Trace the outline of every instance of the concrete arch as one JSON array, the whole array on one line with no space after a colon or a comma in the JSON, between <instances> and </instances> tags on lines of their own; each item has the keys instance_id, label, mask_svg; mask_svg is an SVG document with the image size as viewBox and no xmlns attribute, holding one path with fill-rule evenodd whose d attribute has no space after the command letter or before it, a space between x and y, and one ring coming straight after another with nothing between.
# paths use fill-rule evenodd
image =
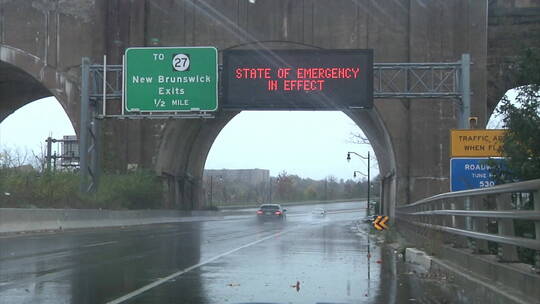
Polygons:
<instances>
[{"instance_id":1,"label":"concrete arch","mask_svg":"<svg viewBox=\"0 0 540 304\"><path fill-rule=\"evenodd\" d=\"M489 2L488 11L487 62L487 81L488 85L486 107L487 105L486 124L501 99L508 90L527 84L520 82L515 72L516 62L517 56L522 55L527 48L537 48L540 37L540 23L538 17L540 14L540 3L537 1L515 1L493 0Z\"/></svg>"},{"instance_id":2,"label":"concrete arch","mask_svg":"<svg viewBox=\"0 0 540 304\"><path fill-rule=\"evenodd\" d=\"M118 62L123 49L128 46L153 45L157 46L192 45L213 45L219 49L236 48L303 48L307 47L341 49L373 48L376 62L454 62L464 53L470 53L474 64L471 69L472 91L471 114L485 121L486 109L487 8L488 1L399 1L385 4L361 3L353 1L299 1L285 0L278 5L267 1L226 3L222 1L198 2L174 1L165 6L123 5L111 5L106 20L119 20L110 29L115 29L106 39L107 53ZM456 108L454 104L436 100L395 100L377 100L375 110L353 119L359 124L370 124L363 127L375 147L380 163L389 205L406 204L425 197L449 190L449 130L456 127ZM159 174L171 174L167 179L176 207L188 208L189 198L197 196L197 179L202 173L202 161L206 156L211 141L219 132L203 124L227 123L222 116L213 122L173 122L165 125L159 124L156 134L144 133L138 126L139 122L131 123L124 140L128 144L119 144L119 155L125 155L129 165L138 163L145 167L155 167ZM201 200L196 198L192 206L200 206ZM196 133L205 138L196 139ZM172 161L174 153L178 163Z\"/></svg>"},{"instance_id":3,"label":"concrete arch","mask_svg":"<svg viewBox=\"0 0 540 304\"><path fill-rule=\"evenodd\" d=\"M367 137L375 153L378 162L381 181L381 190L380 197L383 208L383 213L393 216L396 203L397 180L396 178L397 164L396 153L388 130L381 116L377 107L372 108L374 109L368 110L344 111L363 131Z\"/></svg>"},{"instance_id":4,"label":"concrete arch","mask_svg":"<svg viewBox=\"0 0 540 304\"><path fill-rule=\"evenodd\" d=\"M60 73L48 65L38 57L19 49L4 44L0 44L0 100L2 101L0 105L0 122L19 108L35 100L46 97L52 96L56 97L67 114L75 130L78 130L79 105L78 101L79 89L75 84L76 77L69 79L64 73Z\"/></svg>"},{"instance_id":5,"label":"concrete arch","mask_svg":"<svg viewBox=\"0 0 540 304\"><path fill-rule=\"evenodd\" d=\"M213 143L221 131L229 121L233 119L239 112L220 112L215 119L191 121L189 120L178 120L167 123L161 139L156 164L156 172L164 178L167 192L166 197L168 206L183 209L194 209L202 207L203 203L202 198L202 177L207 156Z\"/></svg>"},{"instance_id":6,"label":"concrete arch","mask_svg":"<svg viewBox=\"0 0 540 304\"><path fill-rule=\"evenodd\" d=\"M167 190L167 203L169 207L175 206L183 209L201 208L204 203L203 197L202 180L206 159L215 140L221 131L239 112L221 112L213 120L195 121L176 120L167 124L163 133L156 163L156 172L164 178ZM364 132L372 145L379 163L379 170L385 184L382 197L387 214L393 214L393 207L395 203L396 179L394 178L396 170L396 163L395 152L388 132L376 108L369 110L344 111Z\"/></svg>"},{"instance_id":7,"label":"concrete arch","mask_svg":"<svg viewBox=\"0 0 540 304\"><path fill-rule=\"evenodd\" d=\"M195 121L180 120L171 122L166 125L158 154L156 170L158 174L164 177L167 189L168 205L179 207L183 209L201 208L204 203L202 190L202 179L207 156L215 140L221 131L239 112L221 112L213 120ZM354 121L364 132L370 141L379 162L380 171L382 176L387 176L396 171L396 162L393 147L387 130L376 109L368 110L347 111L343 112ZM392 204L388 204L388 211L393 210ZM395 181L389 180L387 188ZM391 201L390 197L386 197L387 202Z\"/></svg>"}]
</instances>

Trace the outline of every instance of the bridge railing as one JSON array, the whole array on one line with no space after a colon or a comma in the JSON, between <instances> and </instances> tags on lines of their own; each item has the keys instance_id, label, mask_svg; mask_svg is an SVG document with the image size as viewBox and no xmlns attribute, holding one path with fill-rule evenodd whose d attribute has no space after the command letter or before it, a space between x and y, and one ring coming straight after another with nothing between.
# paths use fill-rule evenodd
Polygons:
<instances>
[{"instance_id":1,"label":"bridge railing","mask_svg":"<svg viewBox=\"0 0 540 304\"><path fill-rule=\"evenodd\" d=\"M501 262L519 262L524 260L520 256L529 256L528 264L532 256L535 271L540 271L540 179L529 181L500 185L494 187L445 193L424 199L409 205L401 206L396 209L397 221L421 236L429 238L435 232L440 233L442 242L452 244L456 247L470 248L476 253L496 253Z\"/></svg>"}]
</instances>

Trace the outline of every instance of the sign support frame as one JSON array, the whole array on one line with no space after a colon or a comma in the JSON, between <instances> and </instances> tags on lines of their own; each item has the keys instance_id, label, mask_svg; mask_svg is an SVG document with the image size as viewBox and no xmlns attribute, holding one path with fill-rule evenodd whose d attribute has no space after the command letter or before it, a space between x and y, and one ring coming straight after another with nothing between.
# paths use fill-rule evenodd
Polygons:
<instances>
[{"instance_id":1,"label":"sign support frame","mask_svg":"<svg viewBox=\"0 0 540 304\"><path fill-rule=\"evenodd\" d=\"M81 192L91 192L97 189L100 168L98 159L100 143L99 144L100 119L210 119L215 118L214 114L203 112L164 112L159 114L142 112L130 112L126 115L125 108L124 86L125 80L125 56L122 56L122 65L108 65L105 54L103 64L91 64L90 58L83 56L81 66L81 102L79 138L80 162L80 173L81 177L80 188ZM459 99L460 103L460 114L459 127L463 129L469 129L470 103L470 54L463 54L460 61L452 63L373 63L373 75L379 77L379 82L373 80L374 90L373 99L392 98L420 99L424 98L439 99ZM458 87L453 87L451 91L440 91L444 86L442 82L429 85L416 76L425 92L413 92L413 88L407 86L404 90L385 91L382 87L384 83L393 88L400 87L395 85L398 81L393 75L388 82L383 80L384 74L388 72L398 73L402 71L410 75L415 75L414 69L421 70L427 70L431 73L438 70L444 69L448 70L448 77L452 77L454 84L459 83ZM121 104L121 114L108 114L106 108L108 100L120 100ZM221 64L217 66L218 74L224 69ZM218 81L218 93L221 85ZM97 106L101 100L101 107ZM407 75L405 79L409 79Z\"/></svg>"}]
</instances>

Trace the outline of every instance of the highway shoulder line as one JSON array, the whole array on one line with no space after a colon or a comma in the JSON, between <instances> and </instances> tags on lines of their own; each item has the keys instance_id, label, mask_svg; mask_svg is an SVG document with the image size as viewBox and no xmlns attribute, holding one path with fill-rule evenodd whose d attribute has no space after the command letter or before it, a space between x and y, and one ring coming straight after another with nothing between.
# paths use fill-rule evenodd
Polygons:
<instances>
[{"instance_id":1,"label":"highway shoulder line","mask_svg":"<svg viewBox=\"0 0 540 304\"><path fill-rule=\"evenodd\" d=\"M270 235L255 241L246 244L226 252L220 254L204 261L179 271L172 274L166 277L160 279L150 284L146 285L127 294L111 301L107 302L107 304L117 304L122 303L131 299L139 295L164 283L184 274L214 261L218 259L236 252L240 250L257 244L267 240L278 236L286 233L291 230L285 230L280 232L276 233Z\"/></svg>"}]
</instances>

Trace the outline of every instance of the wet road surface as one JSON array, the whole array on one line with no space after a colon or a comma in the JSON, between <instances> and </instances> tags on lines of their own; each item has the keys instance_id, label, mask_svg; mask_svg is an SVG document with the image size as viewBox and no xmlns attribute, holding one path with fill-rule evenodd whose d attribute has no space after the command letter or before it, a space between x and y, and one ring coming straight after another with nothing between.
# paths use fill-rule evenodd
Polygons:
<instances>
[{"instance_id":1,"label":"wet road surface","mask_svg":"<svg viewBox=\"0 0 540 304\"><path fill-rule=\"evenodd\" d=\"M254 215L238 216L212 221L199 221L174 224L143 226L118 229L84 230L22 236L0 236L0 303L223 303L393 303L397 296L394 269L390 268L381 273L381 266L385 263L380 248L372 241L370 245L371 256L368 263L367 225L356 226L355 220L363 217L365 211L360 203L339 203L325 206L329 213L326 217L314 217L310 212L315 206L288 207L287 221L258 223ZM395 257L387 257L388 262Z\"/></svg>"}]
</instances>

